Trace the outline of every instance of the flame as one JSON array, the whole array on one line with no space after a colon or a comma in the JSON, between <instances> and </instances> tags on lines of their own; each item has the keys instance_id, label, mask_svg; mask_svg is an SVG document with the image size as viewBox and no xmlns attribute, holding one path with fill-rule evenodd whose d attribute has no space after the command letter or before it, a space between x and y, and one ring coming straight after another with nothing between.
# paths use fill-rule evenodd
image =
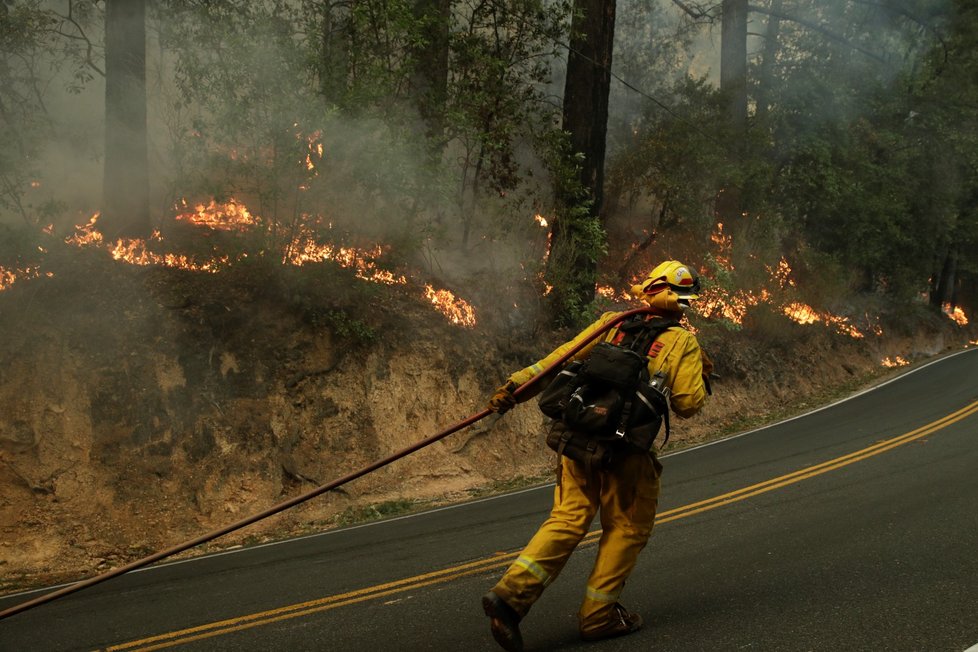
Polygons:
<instances>
[{"instance_id":1,"label":"flame","mask_svg":"<svg viewBox=\"0 0 978 652\"><path fill-rule=\"evenodd\" d=\"M743 290L737 290L733 295L720 288L713 287L700 292L700 299L691 303L695 310L700 314L709 318L721 317L738 324L742 324L749 308L769 300L770 296L769 292L763 288L759 293Z\"/></svg>"},{"instance_id":2,"label":"flame","mask_svg":"<svg viewBox=\"0 0 978 652\"><path fill-rule=\"evenodd\" d=\"M783 307L783 313L797 323L804 324L812 324L820 321L819 315L812 307L802 303L794 302Z\"/></svg>"},{"instance_id":3,"label":"flame","mask_svg":"<svg viewBox=\"0 0 978 652\"><path fill-rule=\"evenodd\" d=\"M607 300L616 301L629 301L634 298L625 291L618 292L614 287L606 285L596 285L596 293Z\"/></svg>"},{"instance_id":4,"label":"flame","mask_svg":"<svg viewBox=\"0 0 978 652\"><path fill-rule=\"evenodd\" d=\"M952 320L956 322L960 326L965 326L970 322L963 310L959 307L953 307L949 302L942 305L942 311Z\"/></svg>"},{"instance_id":5,"label":"flame","mask_svg":"<svg viewBox=\"0 0 978 652\"><path fill-rule=\"evenodd\" d=\"M905 366L911 364L906 359L901 356L896 356L892 359L888 357L884 358L881 362L881 365L888 368L892 368L901 366Z\"/></svg>"},{"instance_id":6,"label":"flame","mask_svg":"<svg viewBox=\"0 0 978 652\"><path fill-rule=\"evenodd\" d=\"M4 291L13 285L13 283L17 280L18 276L15 272L11 272L0 266L0 291Z\"/></svg>"},{"instance_id":7,"label":"flame","mask_svg":"<svg viewBox=\"0 0 978 652\"><path fill-rule=\"evenodd\" d=\"M76 232L65 239L65 243L79 247L104 246L114 260L140 266L156 265L199 272L215 273L235 262L227 256L220 256L205 260L175 253L158 253L149 248L148 241L162 244L163 238L159 231L155 231L148 240L136 239L120 239L112 244L106 244L102 235L96 228L100 213L96 213L84 224L76 225ZM404 285L408 283L408 277L379 267L376 262L385 252L385 247L380 245L365 248L347 247L317 241L311 229L302 229L286 248L282 263L299 266L330 260L345 268L354 268L356 277L367 281L389 285ZM260 217L253 215L241 202L232 199L220 204L213 200L208 205L198 204L191 210L176 215L176 219L209 229L227 231L245 231L261 223ZM436 289L425 284L425 298L429 301L454 324L472 328L476 323L475 310L469 303L447 290ZM17 280L42 275L38 267L11 271L0 266L0 291L7 289ZM316 144L316 152L321 154L321 144ZM181 201L182 208L187 208L186 201ZM241 254L236 260L243 258L248 254Z\"/></svg>"},{"instance_id":8,"label":"flame","mask_svg":"<svg viewBox=\"0 0 978 652\"><path fill-rule=\"evenodd\" d=\"M313 173L313 176L318 176L318 172L316 169L316 162L323 158L324 150L324 146L321 140L322 134L321 130L317 130L312 133L305 136L300 132L295 133L298 140L305 138L307 145L307 152L302 163L306 171ZM302 185L299 189L306 189ZM298 127L297 123L292 126Z\"/></svg>"},{"instance_id":9,"label":"flame","mask_svg":"<svg viewBox=\"0 0 978 652\"><path fill-rule=\"evenodd\" d=\"M54 273L48 272L42 274L38 266L14 269L7 269L0 265L0 292L7 290L16 282L20 280L26 280L43 276L52 277Z\"/></svg>"},{"instance_id":10,"label":"flame","mask_svg":"<svg viewBox=\"0 0 978 652\"><path fill-rule=\"evenodd\" d=\"M40 188L42 184L39 180L33 180L30 182L30 186L33 190L34 189Z\"/></svg>"},{"instance_id":11,"label":"flame","mask_svg":"<svg viewBox=\"0 0 978 652\"><path fill-rule=\"evenodd\" d=\"M548 221L540 214L535 214L534 219L538 225L546 229L549 225Z\"/></svg>"},{"instance_id":12,"label":"flame","mask_svg":"<svg viewBox=\"0 0 978 652\"><path fill-rule=\"evenodd\" d=\"M817 311L809 305L798 302L792 302L782 307L783 313L796 322L802 324L811 324L819 322L823 322L834 327L839 332L857 339L864 338L864 334L851 324L848 317L834 315L830 313Z\"/></svg>"},{"instance_id":13,"label":"flame","mask_svg":"<svg viewBox=\"0 0 978 652\"><path fill-rule=\"evenodd\" d=\"M95 229L96 223L100 216L100 212L96 212L91 217L87 223L83 225L76 225L76 233L65 239L66 244L81 246L101 245L103 239L102 234Z\"/></svg>"},{"instance_id":14,"label":"flame","mask_svg":"<svg viewBox=\"0 0 978 652\"><path fill-rule=\"evenodd\" d=\"M449 290L436 290L430 285L425 284L425 296L432 304L454 324L473 328L476 324L475 312L471 305L462 299L457 297Z\"/></svg>"},{"instance_id":15,"label":"flame","mask_svg":"<svg viewBox=\"0 0 978 652\"><path fill-rule=\"evenodd\" d=\"M717 245L717 252L714 258L720 266L729 271L735 269L731 262L730 256L732 249L732 236L723 234L723 222L718 222L714 231L711 235L711 241Z\"/></svg>"},{"instance_id":16,"label":"flame","mask_svg":"<svg viewBox=\"0 0 978 652\"><path fill-rule=\"evenodd\" d=\"M407 280L404 276L379 268L374 261L383 255L384 249L380 244L371 248L339 247L330 243L317 243L309 232L299 233L289 246L285 258L285 263L297 266L330 260L345 268L353 268L357 278L364 280L387 285L406 284Z\"/></svg>"},{"instance_id":17,"label":"flame","mask_svg":"<svg viewBox=\"0 0 978 652\"><path fill-rule=\"evenodd\" d=\"M230 263L229 257L224 256L200 262L189 256L169 253L165 254L158 254L148 249L146 241L139 239L119 239L109 251L114 259L138 266L156 265L193 271L215 273ZM159 239L158 231L154 235Z\"/></svg>"},{"instance_id":18,"label":"flame","mask_svg":"<svg viewBox=\"0 0 978 652\"><path fill-rule=\"evenodd\" d=\"M250 228L257 224L257 220L243 204L231 197L228 201L220 204L212 199L207 206L200 204L195 205L193 211L181 213L175 216L175 220L188 222L194 225L222 231L242 230ZM185 200L181 200L181 204L185 209L187 205Z\"/></svg>"},{"instance_id":19,"label":"flame","mask_svg":"<svg viewBox=\"0 0 978 652\"><path fill-rule=\"evenodd\" d=\"M794 287L796 283L790 278L791 268L786 259L782 256L776 267L765 266L771 277L774 280L779 284L779 287L783 289L787 286Z\"/></svg>"}]
</instances>

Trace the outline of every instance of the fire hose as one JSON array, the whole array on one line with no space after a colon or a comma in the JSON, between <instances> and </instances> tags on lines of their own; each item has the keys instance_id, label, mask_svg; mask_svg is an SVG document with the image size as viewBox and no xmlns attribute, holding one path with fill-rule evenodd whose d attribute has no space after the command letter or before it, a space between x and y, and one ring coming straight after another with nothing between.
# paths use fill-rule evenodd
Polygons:
<instances>
[{"instance_id":1,"label":"fire hose","mask_svg":"<svg viewBox=\"0 0 978 652\"><path fill-rule=\"evenodd\" d=\"M262 520L314 498L394 462L474 424L492 413L491 409L485 409L453 425L369 465L307 492L272 506L258 513L174 546L84 580L73 583L51 592L0 611L0 620L93 586L185 551ZM561 366L591 342L624 320L636 315L653 313L650 308L644 307L623 312L591 333L552 364L514 391L516 397L526 394L529 388Z\"/></svg>"}]
</instances>

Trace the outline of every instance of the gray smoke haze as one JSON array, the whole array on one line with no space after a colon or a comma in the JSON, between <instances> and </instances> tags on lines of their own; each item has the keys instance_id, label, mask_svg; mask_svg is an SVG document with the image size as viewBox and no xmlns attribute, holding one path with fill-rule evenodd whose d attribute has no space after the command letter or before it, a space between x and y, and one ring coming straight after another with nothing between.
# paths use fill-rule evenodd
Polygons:
<instances>
[{"instance_id":1,"label":"gray smoke haze","mask_svg":"<svg viewBox=\"0 0 978 652\"><path fill-rule=\"evenodd\" d=\"M394 242L421 240L414 262L460 282L490 271L538 267L544 244L533 214L547 211L547 177L526 147L517 149L520 185L508 193L464 190L476 172L478 143L461 137L448 142L441 168L432 173L422 143L420 122L410 116L367 113L358 118L331 109L302 63L312 50L286 21L298 18L302 3L296 1L291 17L272 17L244 32L174 21L165 7L148 22L147 75L152 212L155 221L165 220L182 197L192 203L233 196L267 220L290 223L302 214L317 215L359 241ZM719 72L719 22L693 20L670 0L652 2L619 1L614 72L641 93L612 81L610 147L615 148L650 105L650 97L672 106L675 83L689 76L716 83ZM97 74L79 84L76 73L87 66L71 61L52 73L51 62L61 54L49 54L34 64L43 75L43 96L51 127L44 141L35 143L30 162L38 171L39 186L28 191L24 201L32 211L52 200L62 203L65 210L36 220L53 221L62 232L99 209L102 181L104 82ZM780 41L805 45L782 53L782 101L798 101L812 90L801 79L795 87L789 70L793 56L819 51L812 44L822 39L844 64L824 68L837 76L820 79L824 97L823 120L848 120L854 108L846 102L845 89L862 82L870 71L881 84L889 83L900 68L873 57L902 62L927 50L904 16L882 9L857 13L866 20L854 24L854 2L783 2L782 11L798 19L781 21ZM750 13L748 53L755 64L762 51L769 17L760 12ZM302 170L303 139L317 132L325 152L313 177ZM101 13L95 9L84 24L86 37L94 44L94 63L98 66L102 39ZM562 62L558 56L547 92L559 101ZM15 211L5 210L0 218L9 223L23 220ZM68 2L52 2L45 5L66 15Z\"/></svg>"}]
</instances>

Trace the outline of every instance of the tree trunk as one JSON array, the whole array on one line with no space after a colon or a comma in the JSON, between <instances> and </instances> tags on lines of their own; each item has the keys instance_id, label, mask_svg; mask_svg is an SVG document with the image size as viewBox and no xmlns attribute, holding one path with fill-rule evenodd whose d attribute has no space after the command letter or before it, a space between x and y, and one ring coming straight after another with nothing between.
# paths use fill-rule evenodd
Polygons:
<instances>
[{"instance_id":1,"label":"tree trunk","mask_svg":"<svg viewBox=\"0 0 978 652\"><path fill-rule=\"evenodd\" d=\"M447 95L449 56L449 33L451 14L451 0L416 0L414 8L415 15L423 27L423 40L415 52L415 70L413 78L415 97L420 115L425 125L426 135L431 146L431 155L440 155L443 144Z\"/></svg>"},{"instance_id":2,"label":"tree trunk","mask_svg":"<svg viewBox=\"0 0 978 652\"><path fill-rule=\"evenodd\" d=\"M779 48L778 40L780 34L781 22L782 0L771 0L771 12L768 17L764 40L764 46L761 61L761 68L759 72L756 90L756 115L759 123L766 123L771 101L771 89L774 82L774 68Z\"/></svg>"},{"instance_id":3,"label":"tree trunk","mask_svg":"<svg viewBox=\"0 0 978 652\"><path fill-rule=\"evenodd\" d=\"M570 155L578 159L575 183L562 185L558 180L557 196L558 214L554 221L551 254L548 260L548 275L554 288L555 311L554 315L556 322L570 322L574 317L569 313L588 305L594 298L596 271L593 237L594 229L584 228L587 222L599 219L603 198L604 166L616 5L615 0L575 0L571 30L563 106L563 130L569 134ZM587 213L576 210L589 201Z\"/></svg>"},{"instance_id":4,"label":"tree trunk","mask_svg":"<svg viewBox=\"0 0 978 652\"><path fill-rule=\"evenodd\" d=\"M347 10L341 10L333 6L333 2L325 2L321 10L320 35L320 50L318 66L320 86L321 91L327 102L337 105L342 105L346 98L348 69L350 61L350 19Z\"/></svg>"},{"instance_id":5,"label":"tree trunk","mask_svg":"<svg viewBox=\"0 0 978 652\"><path fill-rule=\"evenodd\" d=\"M720 89L726 101L726 109L732 142L730 148L731 155L736 163L740 160L745 150L745 142L747 127L747 89L746 85L747 71L747 0L723 0L722 8L721 61ZM741 191L734 183L728 182L717 198L717 211L719 219L729 224L742 212Z\"/></svg>"},{"instance_id":6,"label":"tree trunk","mask_svg":"<svg viewBox=\"0 0 978 652\"><path fill-rule=\"evenodd\" d=\"M957 265L957 253L952 246L948 251L946 255L941 269L932 285L930 297L930 304L939 310L946 304L954 305Z\"/></svg>"},{"instance_id":7,"label":"tree trunk","mask_svg":"<svg viewBox=\"0 0 978 652\"><path fill-rule=\"evenodd\" d=\"M721 91L726 97L728 118L734 132L739 134L746 130L747 112L747 13L748 7L747 0L723 0L722 9L721 60L720 85Z\"/></svg>"},{"instance_id":8,"label":"tree trunk","mask_svg":"<svg viewBox=\"0 0 978 652\"><path fill-rule=\"evenodd\" d=\"M105 151L102 208L99 226L106 239L113 240L120 237L145 238L150 232L146 94L146 51L145 0L107 0L105 11Z\"/></svg>"}]
</instances>

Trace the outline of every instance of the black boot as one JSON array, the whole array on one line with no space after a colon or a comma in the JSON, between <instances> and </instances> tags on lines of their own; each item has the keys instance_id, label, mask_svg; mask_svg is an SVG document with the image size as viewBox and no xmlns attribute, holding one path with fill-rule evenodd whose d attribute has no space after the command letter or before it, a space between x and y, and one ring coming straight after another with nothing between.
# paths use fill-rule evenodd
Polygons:
<instances>
[{"instance_id":1,"label":"black boot","mask_svg":"<svg viewBox=\"0 0 978 652\"><path fill-rule=\"evenodd\" d=\"M522 652L523 644L519 626L521 618L518 613L494 592L490 591L482 597L483 608L486 614L491 620L491 630L494 638L499 645L508 652Z\"/></svg>"},{"instance_id":2,"label":"black boot","mask_svg":"<svg viewBox=\"0 0 978 652\"><path fill-rule=\"evenodd\" d=\"M643 621L641 615L628 610L620 604L616 603L610 620L601 627L585 632L581 632L582 639L586 641L596 641L630 634L637 631L642 627Z\"/></svg>"}]
</instances>

